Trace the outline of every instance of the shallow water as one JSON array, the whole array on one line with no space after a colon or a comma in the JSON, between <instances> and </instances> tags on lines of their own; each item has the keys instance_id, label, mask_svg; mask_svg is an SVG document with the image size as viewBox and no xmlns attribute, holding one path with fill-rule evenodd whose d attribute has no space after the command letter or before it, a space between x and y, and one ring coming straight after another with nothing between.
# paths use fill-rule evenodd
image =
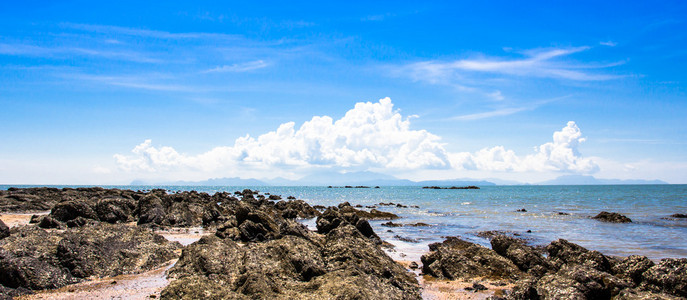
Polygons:
<instances>
[{"instance_id":1,"label":"shallow water","mask_svg":"<svg viewBox=\"0 0 687 300\"><path fill-rule=\"evenodd\" d=\"M515 232L537 244L546 244L558 238L563 238L586 247L606 254L624 256L635 254L645 255L653 259L668 257L687 257L687 219L663 219L675 213L687 213L687 185L613 185L608 186L487 186L477 190L435 190L418 187L383 187L379 189L352 189L317 187L218 187L196 186L109 186L137 190L164 188L170 191L185 190L194 190L212 193L222 191L234 191L249 188L284 196L293 196L305 200L312 205L334 205L346 201L352 204L377 205L377 209L395 213L403 217L395 223L411 223L422 222L434 225L430 227L402 227L388 228L380 225L387 221L372 221L371 224L380 237L399 247L398 252L408 253L404 260L417 260L420 253L427 252L427 244L443 240L442 236L458 236L488 246L488 240L477 236L477 231L496 230ZM621 213L632 219L633 223L623 224L605 223L589 218L604 210ZM394 202L409 206L416 205L420 208L405 208L378 206L379 202ZM415 243L403 242L393 237L397 235L419 241ZM516 212L523 207L528 212ZM0 186L1 190L10 186Z\"/></svg>"}]
</instances>

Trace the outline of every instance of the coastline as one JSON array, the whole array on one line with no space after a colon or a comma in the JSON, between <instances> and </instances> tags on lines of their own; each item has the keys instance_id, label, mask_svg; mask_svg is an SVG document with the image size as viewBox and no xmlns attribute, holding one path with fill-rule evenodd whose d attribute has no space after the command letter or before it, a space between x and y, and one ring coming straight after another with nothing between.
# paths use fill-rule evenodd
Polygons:
<instances>
[{"instance_id":1,"label":"coastline","mask_svg":"<svg viewBox=\"0 0 687 300\"><path fill-rule=\"evenodd\" d=\"M195 192L169 193L165 191L138 192L95 188L79 190L50 190L50 193L89 193L97 196L95 202L68 202L71 207L88 210L84 204L93 205L100 222L79 217L65 223L52 218L64 218L56 208L66 202L55 201L52 211L3 213L0 217L10 228L10 232L31 232L30 227L41 227L56 238L68 237L71 232L90 232L87 230L122 230L117 228L131 228L142 234L160 235L170 245L177 245L173 256L182 258L182 265L176 265L176 259L156 263L157 267L128 274L85 278L80 283L68 284L53 290L39 290L20 299L40 299L44 297L139 297L146 294L156 297L173 298L198 289L193 269L186 267L205 262L195 260L200 252L192 246L199 243L213 245L210 251L228 251L223 249L240 249L241 255L251 255L270 249L272 244L289 249L303 243L324 247L321 253L328 253L337 247L349 248L354 245L368 257L382 268L384 260L391 259L399 266L391 273L404 278L408 285L394 292L400 297L415 295L425 299L479 299L510 297L526 284L545 293L549 285L544 286L527 283L526 278L534 278L541 282L549 276L551 280L568 280L568 269L584 270L615 282L618 290L608 287L608 293L650 293L647 295L681 295L681 286L671 289L652 281L648 273L646 281L633 284L625 279L623 271L618 271L610 267L625 262L630 258L614 258L570 243L556 241L547 246L548 257L542 256L542 248L531 247L523 240L497 232L491 237L507 241L505 249L491 249L457 239L431 244L428 251L418 251L418 247L399 243L394 247L385 246L369 224L368 219L391 220L399 217L391 213L373 209L366 211L345 203L317 211L301 200L283 201L278 195L260 194L249 190L233 194L243 198L227 201L234 197L227 194L218 195L234 208L222 211L218 202L210 206L200 203L212 203L213 196ZM457 271L446 265L457 257L468 264L476 257L471 253L484 253L477 256L491 259L486 266L496 266L502 261L511 265L506 273L481 272L450 274ZM149 218L143 211L150 195L170 198L170 210ZM141 227L141 219L164 223L157 217L185 220L184 227L163 226ZM579 261L550 252L554 244L589 258ZM301 279L328 274L326 269L313 269L299 275ZM138 208L123 215L111 214L135 201ZM122 220L120 227L105 227L106 220ZM598 259L605 261L609 266L587 264ZM644 271L649 272L653 266L661 266L664 261L651 263ZM131 195L131 198L113 198L105 194ZM528 258L523 262L513 251L525 253ZM352 290L326 290L326 293L348 293ZM544 266L544 270L532 268L531 262ZM241 209L245 209L248 217L238 218ZM12 200L25 191L15 189ZM130 221L133 214L139 218L138 224ZM131 294L122 294L121 289L131 289ZM345 250L345 257L358 256ZM687 261L672 260L677 263L687 266ZM249 226L241 220L255 220ZM291 218L310 221L293 222ZM196 217L187 214L198 210ZM324 241L333 238L334 245ZM185 203L182 208L173 203ZM294 296L305 290L296 290ZM416 268L409 267L414 261ZM37 221L29 225L32 218ZM228 242L233 239L239 243Z\"/></svg>"}]
</instances>

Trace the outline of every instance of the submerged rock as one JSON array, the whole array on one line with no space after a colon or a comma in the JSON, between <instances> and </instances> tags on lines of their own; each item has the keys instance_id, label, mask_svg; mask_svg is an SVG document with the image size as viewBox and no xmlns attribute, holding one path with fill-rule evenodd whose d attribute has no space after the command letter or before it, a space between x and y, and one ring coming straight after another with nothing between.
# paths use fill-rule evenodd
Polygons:
<instances>
[{"instance_id":1,"label":"submerged rock","mask_svg":"<svg viewBox=\"0 0 687 300\"><path fill-rule=\"evenodd\" d=\"M592 218L595 219L606 222L619 223L628 223L632 222L631 219L625 216L618 213L602 211L597 215Z\"/></svg>"}]
</instances>

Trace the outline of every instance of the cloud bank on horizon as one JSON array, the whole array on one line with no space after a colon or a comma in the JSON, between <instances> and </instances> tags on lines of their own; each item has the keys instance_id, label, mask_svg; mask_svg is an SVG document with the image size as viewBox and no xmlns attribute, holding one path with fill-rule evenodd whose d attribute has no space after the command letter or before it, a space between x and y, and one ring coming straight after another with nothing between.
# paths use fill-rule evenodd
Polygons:
<instances>
[{"instance_id":1,"label":"cloud bank on horizon","mask_svg":"<svg viewBox=\"0 0 687 300\"><path fill-rule=\"evenodd\" d=\"M595 161L580 154L578 147L585 139L574 121L570 121L559 131L554 132L552 141L536 147L534 153L522 156L502 146L487 147L475 152L450 152L445 149L440 137L425 130L411 129L411 120L414 116L403 117L399 110L395 110L391 99L387 97L375 102L359 102L341 118L336 120L328 116L315 116L297 129L294 122L283 123L277 129L253 138L248 135L236 139L233 146L219 146L198 155L189 155L180 153L170 146L154 146L150 139L134 147L130 154L115 154L114 158L119 168L126 172L145 172L150 173L189 170L204 172L215 172L225 170L245 169L266 171L285 170L303 173L316 169L328 168L344 170L376 170L384 173L423 169L476 170L510 172L549 171L588 174L599 171L599 167Z\"/></svg>"}]
</instances>

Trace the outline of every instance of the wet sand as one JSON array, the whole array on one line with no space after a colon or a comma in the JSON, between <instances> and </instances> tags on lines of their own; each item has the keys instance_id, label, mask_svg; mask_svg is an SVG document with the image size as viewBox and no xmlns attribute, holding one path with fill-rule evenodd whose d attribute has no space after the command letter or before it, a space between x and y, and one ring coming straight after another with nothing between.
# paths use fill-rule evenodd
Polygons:
<instances>
[{"instance_id":1,"label":"wet sand","mask_svg":"<svg viewBox=\"0 0 687 300\"><path fill-rule=\"evenodd\" d=\"M176 263L177 259L171 261L163 267L149 271L144 273L102 278L70 285L54 290L39 291L35 294L22 296L17 298L26 300L31 299L132 299L159 298L161 291L170 283L165 273Z\"/></svg>"},{"instance_id":2,"label":"wet sand","mask_svg":"<svg viewBox=\"0 0 687 300\"><path fill-rule=\"evenodd\" d=\"M40 211L42 212L22 213L4 213L0 216L0 220L2 220L8 227L12 228L17 226L28 225L32 215L46 215L50 213L50 211Z\"/></svg>"},{"instance_id":3,"label":"wet sand","mask_svg":"<svg viewBox=\"0 0 687 300\"><path fill-rule=\"evenodd\" d=\"M443 280L424 275L421 275L421 261L415 261L420 268L413 270L408 267L412 261L404 260L397 260L395 261L411 272L415 274L416 278L422 289L422 298L426 300L449 300L476 299L474 300L487 299L493 296L505 296L505 290L512 290L513 284L500 281L496 281L478 278L467 280ZM472 288L474 283L478 283L485 286L488 289L479 291L471 290L466 290L466 288Z\"/></svg>"}]
</instances>

